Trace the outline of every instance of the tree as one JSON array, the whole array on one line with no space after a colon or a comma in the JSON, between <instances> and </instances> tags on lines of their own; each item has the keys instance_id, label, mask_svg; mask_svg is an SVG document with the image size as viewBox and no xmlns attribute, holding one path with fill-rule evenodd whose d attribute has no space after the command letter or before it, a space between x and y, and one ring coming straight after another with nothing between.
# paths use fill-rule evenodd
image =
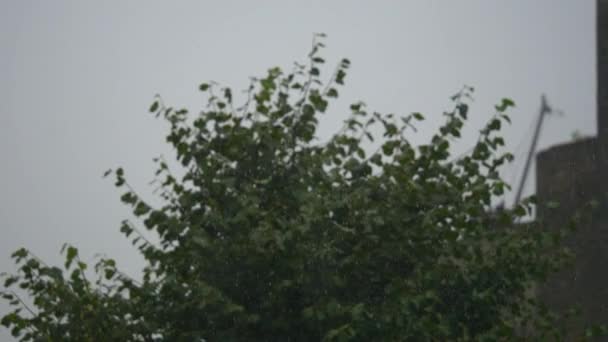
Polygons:
<instances>
[{"instance_id":1,"label":"tree","mask_svg":"<svg viewBox=\"0 0 608 342\"><path fill-rule=\"evenodd\" d=\"M65 269L47 265L24 248L12 254L20 266L18 275L6 275L2 296L16 308L2 319L2 323L23 340L227 341L404 340L429 340L510 339L516 336L559 336L551 314L531 294L531 285L542 281L562 264L567 255L560 246L561 231L542 231L533 224L515 224L532 209L532 197L511 210L492 212L492 200L510 187L499 176L499 168L514 157L500 151L505 142L498 134L514 102L505 98L495 108L496 113L482 130L472 153L450 160L450 144L459 137L467 116L473 88L466 86L453 97L454 109L445 114L445 122L427 145L413 146L406 137L424 117L419 112L401 116L371 112L362 101L349 106L352 112L342 128L326 142L315 140L318 121L344 81L351 62L343 58L328 81L321 82L323 35L317 35L306 66L297 63L290 73L274 67L262 78L253 80L247 91L248 99L242 107L234 107L231 90L210 82L199 86L208 97L208 106L193 119L186 110L169 107L157 96L149 111L166 120L170 127L166 140L175 148L177 160L183 167L184 176L179 178L170 172L167 161L159 157L156 175L163 207L153 208L129 186L122 168L106 172L115 176L115 185L125 191L120 200L133 208L134 216L158 236L159 244L151 243L129 219L122 223L121 230L139 248L146 261L141 283L120 272L114 260L101 258L95 266L95 280L87 278L87 265L79 260L77 248L65 245ZM29 306L11 288L18 285L34 302Z\"/></svg>"}]
</instances>

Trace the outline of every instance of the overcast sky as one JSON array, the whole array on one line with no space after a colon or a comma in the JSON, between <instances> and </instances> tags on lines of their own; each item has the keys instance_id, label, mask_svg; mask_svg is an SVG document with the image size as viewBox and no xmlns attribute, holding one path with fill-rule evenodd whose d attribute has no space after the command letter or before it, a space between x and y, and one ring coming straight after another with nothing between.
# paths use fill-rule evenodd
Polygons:
<instances>
[{"instance_id":1,"label":"overcast sky","mask_svg":"<svg viewBox=\"0 0 608 342\"><path fill-rule=\"evenodd\" d=\"M123 166L131 183L144 194L150 194L149 182L154 177L152 159L160 154L171 157L170 149L164 144L164 124L146 113L154 94L160 93L167 103L197 112L204 103L196 87L205 80L214 80L237 89L245 89L249 76L260 75L273 65L287 68L306 57L314 31L327 33L325 56L330 63L347 56L353 64L341 97L322 121L321 135L328 136L344 120L349 103L363 99L372 110L404 114L417 111L428 117L415 141L424 142L441 121L441 112L450 106L449 97L466 84L476 87L475 99L463 141L455 146L455 154L466 150L475 140L478 129L492 114L493 105L505 96L514 99L518 107L511 112L514 123L504 132L513 150L523 151L530 140L530 127L538 112L541 93L546 93L551 104L565 115L546 119L540 143L541 148L570 140L573 132L592 136L595 131L595 1L591 0L521 0L499 1L478 0L328 1L56 1L0 0L0 270L14 270L8 254L24 245L46 260L59 263L58 251L65 241L80 247L86 261L98 252L116 258L127 272L136 275L142 260L118 231L120 220L130 217L111 181L100 177L110 167ZM0 315L7 312L6 304L0 303ZM8 339L7 331L0 331L0 340ZM516 171L505 170L508 181Z\"/></svg>"}]
</instances>

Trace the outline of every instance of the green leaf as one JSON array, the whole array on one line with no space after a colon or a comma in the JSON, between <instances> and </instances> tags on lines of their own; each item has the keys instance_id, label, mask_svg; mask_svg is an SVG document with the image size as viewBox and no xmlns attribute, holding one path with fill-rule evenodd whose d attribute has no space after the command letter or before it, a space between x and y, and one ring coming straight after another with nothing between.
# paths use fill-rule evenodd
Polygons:
<instances>
[{"instance_id":1,"label":"green leaf","mask_svg":"<svg viewBox=\"0 0 608 342\"><path fill-rule=\"evenodd\" d=\"M330 88L327 93L327 96L330 97L337 98L338 96L338 91L334 88Z\"/></svg>"},{"instance_id":2,"label":"green leaf","mask_svg":"<svg viewBox=\"0 0 608 342\"><path fill-rule=\"evenodd\" d=\"M341 69L337 71L335 79L336 83L343 85L344 83L344 79L346 75L346 73L342 70Z\"/></svg>"},{"instance_id":3,"label":"green leaf","mask_svg":"<svg viewBox=\"0 0 608 342\"><path fill-rule=\"evenodd\" d=\"M133 228L126 222L123 222L121 225L120 232L124 234L125 234L126 238L127 236L128 238L133 231Z\"/></svg>"},{"instance_id":4,"label":"green leaf","mask_svg":"<svg viewBox=\"0 0 608 342\"><path fill-rule=\"evenodd\" d=\"M526 215L526 211L525 207L521 205L517 205L514 209L513 211L515 216L522 217Z\"/></svg>"},{"instance_id":5,"label":"green leaf","mask_svg":"<svg viewBox=\"0 0 608 342\"><path fill-rule=\"evenodd\" d=\"M3 287L7 288L11 286L19 281L19 278L15 276L10 276L5 279Z\"/></svg>"},{"instance_id":6,"label":"green leaf","mask_svg":"<svg viewBox=\"0 0 608 342\"><path fill-rule=\"evenodd\" d=\"M309 104L305 104L304 106L303 104L302 110L303 116L308 119L313 118L311 117L315 114L315 110L314 107Z\"/></svg>"},{"instance_id":7,"label":"green leaf","mask_svg":"<svg viewBox=\"0 0 608 342\"><path fill-rule=\"evenodd\" d=\"M133 212L135 216L141 216L147 214L151 209L147 204L141 201L137 202L137 203Z\"/></svg>"},{"instance_id":8,"label":"green leaf","mask_svg":"<svg viewBox=\"0 0 608 342\"><path fill-rule=\"evenodd\" d=\"M500 120L496 119L493 119L488 126L491 130L499 130L501 128L501 124Z\"/></svg>"},{"instance_id":9,"label":"green leaf","mask_svg":"<svg viewBox=\"0 0 608 342\"><path fill-rule=\"evenodd\" d=\"M514 100L513 102L512 100L507 98L503 98L502 100L502 104L505 106L510 107L515 106Z\"/></svg>"},{"instance_id":10,"label":"green leaf","mask_svg":"<svg viewBox=\"0 0 608 342\"><path fill-rule=\"evenodd\" d=\"M420 113L417 112L413 113L412 112L412 116L417 120L420 121L424 120L424 116Z\"/></svg>"},{"instance_id":11,"label":"green leaf","mask_svg":"<svg viewBox=\"0 0 608 342\"><path fill-rule=\"evenodd\" d=\"M202 83L201 85L200 83L199 90L205 92L203 91L207 91L210 87L211 86L207 83Z\"/></svg>"},{"instance_id":12,"label":"green leaf","mask_svg":"<svg viewBox=\"0 0 608 342\"><path fill-rule=\"evenodd\" d=\"M156 101L154 102L153 102L149 109L150 112L153 113L157 111L159 107L159 103L160 102Z\"/></svg>"},{"instance_id":13,"label":"green leaf","mask_svg":"<svg viewBox=\"0 0 608 342\"><path fill-rule=\"evenodd\" d=\"M379 154L375 154L370 158L370 162L371 162L376 165L381 166L382 164L382 156Z\"/></svg>"},{"instance_id":14,"label":"green leaf","mask_svg":"<svg viewBox=\"0 0 608 342\"><path fill-rule=\"evenodd\" d=\"M503 98L500 105L496 105L495 107L498 112L501 113L505 111L510 107L514 107L515 105L515 104L511 99L507 98Z\"/></svg>"},{"instance_id":15,"label":"green leaf","mask_svg":"<svg viewBox=\"0 0 608 342\"><path fill-rule=\"evenodd\" d=\"M72 246L68 246L67 249L66 255L65 268L68 269L69 269L73 261L78 255L78 250L74 247Z\"/></svg>"},{"instance_id":16,"label":"green leaf","mask_svg":"<svg viewBox=\"0 0 608 342\"><path fill-rule=\"evenodd\" d=\"M22 259L27 257L28 253L27 249L23 248L20 248L11 254L11 258L16 259L17 263L18 262Z\"/></svg>"},{"instance_id":17,"label":"green leaf","mask_svg":"<svg viewBox=\"0 0 608 342\"><path fill-rule=\"evenodd\" d=\"M121 201L126 204L130 204L132 205L136 203L138 198L137 197L135 194L129 191L129 192L124 193L121 197Z\"/></svg>"},{"instance_id":18,"label":"green leaf","mask_svg":"<svg viewBox=\"0 0 608 342\"><path fill-rule=\"evenodd\" d=\"M463 119L467 119L468 110L469 108L467 104L466 103L462 103L458 105L458 113Z\"/></svg>"}]
</instances>

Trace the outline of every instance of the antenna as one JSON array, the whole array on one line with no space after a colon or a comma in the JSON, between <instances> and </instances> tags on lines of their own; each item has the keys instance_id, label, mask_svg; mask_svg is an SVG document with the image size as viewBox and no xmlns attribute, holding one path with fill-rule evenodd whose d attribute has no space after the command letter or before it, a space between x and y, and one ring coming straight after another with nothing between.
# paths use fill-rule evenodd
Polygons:
<instances>
[{"instance_id":1,"label":"antenna","mask_svg":"<svg viewBox=\"0 0 608 342\"><path fill-rule=\"evenodd\" d=\"M543 122L545 115L553 113L553 109L549 105L546 98L545 94L541 94L541 105L533 138L527 157L523 173L516 195L514 202L514 206L515 205L519 204L523 190L525 185L529 170L532 158L535 154L537 144Z\"/></svg>"}]
</instances>

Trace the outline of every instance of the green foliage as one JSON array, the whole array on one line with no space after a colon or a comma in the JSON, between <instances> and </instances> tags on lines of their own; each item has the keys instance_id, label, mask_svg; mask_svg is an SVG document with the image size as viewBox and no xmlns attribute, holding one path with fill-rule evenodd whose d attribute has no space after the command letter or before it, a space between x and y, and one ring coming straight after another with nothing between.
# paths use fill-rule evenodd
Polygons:
<instances>
[{"instance_id":1,"label":"green foliage","mask_svg":"<svg viewBox=\"0 0 608 342\"><path fill-rule=\"evenodd\" d=\"M315 140L319 116L323 114L345 80L351 61L341 60L330 79L322 82L323 59L318 54L323 45L317 36L307 66L296 64L292 73L274 67L263 77L252 81L244 106L234 109L231 90L209 82L199 85L210 101L198 117L167 106L158 95L149 110L169 123L168 140L185 172L181 180L172 174L163 158L156 158L158 191L165 205L156 209L146 203L127 183L123 169L114 170L115 185L125 191L120 200L133 209L134 216L159 237L159 245L151 244L131 221L124 221L120 229L141 252L147 261L140 284L119 271L113 259L102 259L95 265L96 280L89 280L74 246L65 248L65 269L48 266L23 248L13 255L21 269L17 276L6 276L3 297L15 307L1 322L23 340L84 341L114 340L129 341L277 341L510 340L517 336L529 338L559 337L554 318L531 294L531 286L559 268L566 255L558 246L562 235L540 231L534 224L514 224L531 210L533 198L512 210L491 213L492 199L510 187L499 177L499 168L514 157L499 150L505 141L497 135L513 102L504 98L496 108L496 114L482 130L472 153L454 161L450 159L450 145L461 135L473 89L466 86L452 98L455 109L445 114L445 122L427 145L413 146L406 137L424 117L420 112L402 116L370 112L364 103L354 103L344 127L323 144ZM16 285L33 298L33 306L26 305L12 289ZM363 146L378 146L371 153Z\"/></svg>"}]
</instances>

